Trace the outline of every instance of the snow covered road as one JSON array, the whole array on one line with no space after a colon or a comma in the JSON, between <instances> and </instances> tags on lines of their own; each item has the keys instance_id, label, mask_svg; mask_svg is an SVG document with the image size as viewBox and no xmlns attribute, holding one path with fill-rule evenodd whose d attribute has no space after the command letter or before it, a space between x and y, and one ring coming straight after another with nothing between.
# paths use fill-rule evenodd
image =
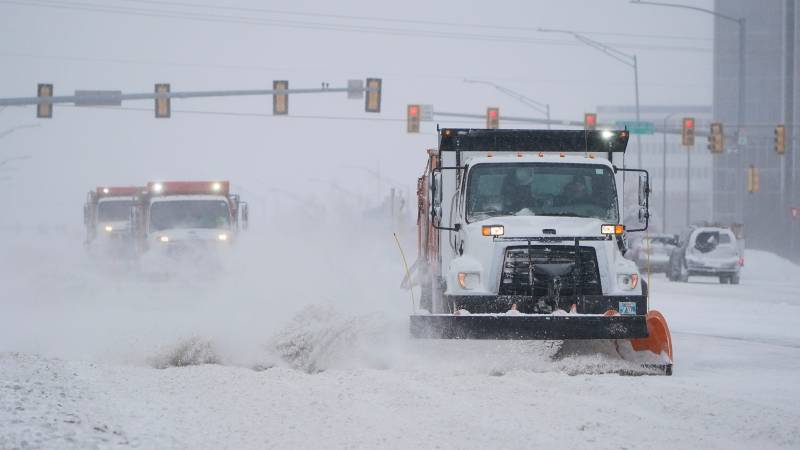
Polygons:
<instances>
[{"instance_id":1,"label":"snow covered road","mask_svg":"<svg viewBox=\"0 0 800 450\"><path fill-rule=\"evenodd\" d=\"M0 448L581 448L760 449L800 448L800 269L765 253L749 252L741 286L732 286L699 279L687 284L671 283L658 274L651 282L652 305L666 314L673 332L676 359L673 377L631 377L608 373L613 363L592 355L552 361L547 343L413 342L406 335L407 296L398 290L394 261L365 275L354 272L322 280L330 288L305 304L270 315L275 306L263 301L265 295L285 296L284 287L252 284L257 271L185 294L191 287L177 283L144 290L123 276L110 283L86 276L83 267L52 273L72 260L59 260L40 248L25 250L49 274L46 283L32 281L36 274L5 268L2 282L9 287L0 311ZM389 283L387 298L375 299L366 288L352 307L340 303L347 291L376 282ZM175 352L187 355L186 341L190 346L188 362L215 361L221 363L156 369L175 360ZM386 308L364 308L368 301L386 303Z\"/></svg>"}]
</instances>

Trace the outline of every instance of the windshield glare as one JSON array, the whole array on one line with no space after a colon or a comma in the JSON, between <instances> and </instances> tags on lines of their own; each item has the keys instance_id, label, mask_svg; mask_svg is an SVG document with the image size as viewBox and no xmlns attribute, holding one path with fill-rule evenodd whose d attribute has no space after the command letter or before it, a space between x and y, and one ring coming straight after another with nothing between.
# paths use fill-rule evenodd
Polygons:
<instances>
[{"instance_id":1,"label":"windshield glare","mask_svg":"<svg viewBox=\"0 0 800 450\"><path fill-rule=\"evenodd\" d=\"M515 215L565 216L596 218L612 223L618 223L618 210L614 176L608 167L601 165L532 163L524 164L480 164L473 167L469 174L467 198L467 221L477 221L492 217Z\"/></svg>"},{"instance_id":2,"label":"windshield glare","mask_svg":"<svg viewBox=\"0 0 800 450\"><path fill-rule=\"evenodd\" d=\"M229 227L229 211L227 202L223 200L182 200L180 201L167 201L153 203L150 208L150 228L154 231L179 228L191 228L224 229Z\"/></svg>"},{"instance_id":3,"label":"windshield glare","mask_svg":"<svg viewBox=\"0 0 800 450\"><path fill-rule=\"evenodd\" d=\"M111 200L101 201L98 205L98 221L103 222L113 222L128 221L130 217L130 210L134 201L125 199L127 200Z\"/></svg>"}]
</instances>

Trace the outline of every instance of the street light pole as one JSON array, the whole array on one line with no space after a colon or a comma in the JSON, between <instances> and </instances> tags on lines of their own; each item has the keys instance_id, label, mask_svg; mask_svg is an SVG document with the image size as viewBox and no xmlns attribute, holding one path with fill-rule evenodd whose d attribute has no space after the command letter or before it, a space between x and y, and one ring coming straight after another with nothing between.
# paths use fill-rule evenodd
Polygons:
<instances>
[{"instance_id":1,"label":"street light pole","mask_svg":"<svg viewBox=\"0 0 800 450\"><path fill-rule=\"evenodd\" d=\"M745 17L738 18L719 13L715 11L695 6L652 1L636 0L630 0L630 3L635 4L668 7L692 10L712 15L722 19L737 23L739 27L738 86L737 129L737 137L736 172L735 181L737 193L734 195L735 201L735 209L734 214L738 222L743 223L743 207L742 156L745 136L744 135L746 91L746 73L745 69L746 39Z\"/></svg>"},{"instance_id":2,"label":"street light pole","mask_svg":"<svg viewBox=\"0 0 800 450\"><path fill-rule=\"evenodd\" d=\"M529 107L545 115L548 122L547 127L548 129L552 128L549 122L551 118L550 113L550 104L546 104L532 99L522 94L489 81L475 80L465 79L464 82L474 84L482 84L494 87L497 90L519 101Z\"/></svg>"},{"instance_id":3,"label":"street light pole","mask_svg":"<svg viewBox=\"0 0 800 450\"><path fill-rule=\"evenodd\" d=\"M640 121L639 83L638 80L638 65L637 56L625 53L607 45L570 30L552 29L538 28L537 31L544 32L561 33L571 35L581 42L604 53L622 63L632 68L634 72L635 92L636 118L637 122ZM638 168L642 168L642 156L640 136L637 133L637 158Z\"/></svg>"}]
</instances>

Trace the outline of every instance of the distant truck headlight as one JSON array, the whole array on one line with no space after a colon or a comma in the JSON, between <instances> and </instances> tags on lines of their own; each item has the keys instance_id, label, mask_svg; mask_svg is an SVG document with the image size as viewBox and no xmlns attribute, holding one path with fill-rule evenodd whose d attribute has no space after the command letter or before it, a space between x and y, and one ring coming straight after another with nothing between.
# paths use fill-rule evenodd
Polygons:
<instances>
[{"instance_id":1,"label":"distant truck headlight","mask_svg":"<svg viewBox=\"0 0 800 450\"><path fill-rule=\"evenodd\" d=\"M111 225L106 225L104 228L105 231L108 232L112 232L113 230L113 226Z\"/></svg>"},{"instance_id":2,"label":"distant truck headlight","mask_svg":"<svg viewBox=\"0 0 800 450\"><path fill-rule=\"evenodd\" d=\"M458 282L461 288L467 290L472 290L478 288L480 284L480 274L476 273L460 272L458 274Z\"/></svg>"},{"instance_id":3,"label":"distant truck headlight","mask_svg":"<svg viewBox=\"0 0 800 450\"><path fill-rule=\"evenodd\" d=\"M159 239L160 242L164 243L168 243L170 239L169 238L168 236L160 236Z\"/></svg>"},{"instance_id":4,"label":"distant truck headlight","mask_svg":"<svg viewBox=\"0 0 800 450\"><path fill-rule=\"evenodd\" d=\"M219 233L217 237L219 241L227 241L229 238L228 234L224 233L221 233L220 235Z\"/></svg>"},{"instance_id":5,"label":"distant truck headlight","mask_svg":"<svg viewBox=\"0 0 800 450\"><path fill-rule=\"evenodd\" d=\"M621 288L627 290L631 290L635 289L638 285L639 278L638 274L620 274L617 276L618 284Z\"/></svg>"}]
</instances>

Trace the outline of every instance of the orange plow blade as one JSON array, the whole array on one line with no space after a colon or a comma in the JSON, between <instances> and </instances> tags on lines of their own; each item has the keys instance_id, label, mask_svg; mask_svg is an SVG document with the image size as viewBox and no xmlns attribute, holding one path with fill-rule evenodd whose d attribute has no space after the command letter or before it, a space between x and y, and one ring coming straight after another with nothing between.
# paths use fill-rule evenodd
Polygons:
<instances>
[{"instance_id":1,"label":"orange plow blade","mask_svg":"<svg viewBox=\"0 0 800 450\"><path fill-rule=\"evenodd\" d=\"M647 351L660 356L665 354L668 359L669 372L671 373L671 367L673 360L673 352L671 336L666 320L660 312L652 310L647 313L646 320L648 333L648 337L644 338L630 339L632 349L638 352Z\"/></svg>"}]
</instances>

